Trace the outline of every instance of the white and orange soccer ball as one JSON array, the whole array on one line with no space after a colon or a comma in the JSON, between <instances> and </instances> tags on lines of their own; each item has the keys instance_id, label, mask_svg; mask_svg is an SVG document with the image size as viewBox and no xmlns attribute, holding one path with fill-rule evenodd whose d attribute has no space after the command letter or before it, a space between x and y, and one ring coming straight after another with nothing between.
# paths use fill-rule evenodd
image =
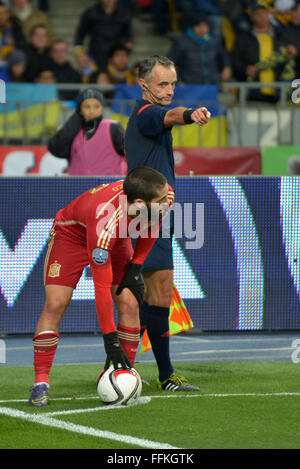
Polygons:
<instances>
[{"instance_id":1,"label":"white and orange soccer ball","mask_svg":"<svg viewBox=\"0 0 300 469\"><path fill-rule=\"evenodd\" d=\"M102 402L106 404L115 405L130 405L135 403L141 394L142 388L142 381L137 371L133 368L127 370L119 368L115 370L112 364L108 369L100 374L97 383L97 392Z\"/></svg>"}]
</instances>

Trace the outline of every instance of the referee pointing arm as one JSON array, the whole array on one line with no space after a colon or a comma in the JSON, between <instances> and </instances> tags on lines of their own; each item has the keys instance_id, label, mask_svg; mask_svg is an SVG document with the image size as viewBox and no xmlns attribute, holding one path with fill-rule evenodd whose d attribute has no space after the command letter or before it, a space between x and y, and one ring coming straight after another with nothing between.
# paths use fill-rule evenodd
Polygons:
<instances>
[{"instance_id":1,"label":"referee pointing arm","mask_svg":"<svg viewBox=\"0 0 300 469\"><path fill-rule=\"evenodd\" d=\"M210 112L204 107L189 109L185 107L176 107L170 110L165 108L172 103L177 76L174 63L166 57L153 55L140 62L138 76L138 83L141 87L143 92L142 99L138 100L129 119L125 135L125 153L129 170L140 165L152 167L164 174L170 186L175 190L175 183L174 160L171 129L173 125L187 125L195 123L202 126L210 120ZM172 243L173 224L171 220L170 238L158 237L143 266L143 275L146 286L145 300L140 309L141 324L142 330L147 330L159 371L158 382L158 389L170 391L200 390L194 386L190 385L185 378L176 374L171 362L169 350L169 310L172 299L173 289L173 266Z\"/></svg>"}]
</instances>

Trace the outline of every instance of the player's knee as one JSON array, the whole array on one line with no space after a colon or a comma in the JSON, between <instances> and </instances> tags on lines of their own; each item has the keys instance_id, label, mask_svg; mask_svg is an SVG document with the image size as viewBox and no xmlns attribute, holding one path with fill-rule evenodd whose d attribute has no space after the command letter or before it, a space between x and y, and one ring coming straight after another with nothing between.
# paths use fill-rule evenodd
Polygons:
<instances>
[{"instance_id":1,"label":"player's knee","mask_svg":"<svg viewBox=\"0 0 300 469\"><path fill-rule=\"evenodd\" d=\"M62 315L67 307L68 306L68 302L63 298L58 296L52 296L48 298L47 297L44 308L45 312L46 312L52 315Z\"/></svg>"},{"instance_id":2,"label":"player's knee","mask_svg":"<svg viewBox=\"0 0 300 469\"><path fill-rule=\"evenodd\" d=\"M126 312L128 314L133 315L137 314L138 308L138 304L136 298L132 295L131 297L127 297L122 301L120 306L122 311Z\"/></svg>"},{"instance_id":3,"label":"player's knee","mask_svg":"<svg viewBox=\"0 0 300 469\"><path fill-rule=\"evenodd\" d=\"M138 310L138 303L134 295L130 292L128 292L124 291L123 294L117 297L117 305L119 316L119 318L126 318L126 320L134 320L138 319L139 315Z\"/></svg>"}]
</instances>

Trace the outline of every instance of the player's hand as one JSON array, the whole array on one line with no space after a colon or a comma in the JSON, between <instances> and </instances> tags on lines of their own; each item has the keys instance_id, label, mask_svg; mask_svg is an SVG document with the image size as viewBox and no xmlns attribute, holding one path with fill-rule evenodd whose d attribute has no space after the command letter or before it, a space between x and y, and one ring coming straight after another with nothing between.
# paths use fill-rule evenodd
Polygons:
<instances>
[{"instance_id":1,"label":"player's hand","mask_svg":"<svg viewBox=\"0 0 300 469\"><path fill-rule=\"evenodd\" d=\"M195 110L191 115L191 119L196 123L201 126L207 124L211 117L211 113L208 110L207 108L203 107L195 109Z\"/></svg>"},{"instance_id":2,"label":"player's hand","mask_svg":"<svg viewBox=\"0 0 300 469\"><path fill-rule=\"evenodd\" d=\"M136 299L140 307L142 305L144 297L144 281L141 272L142 266L131 262L128 264L127 270L121 282L116 291L116 295L120 295L120 294L124 288L128 288L132 292Z\"/></svg>"},{"instance_id":3,"label":"player's hand","mask_svg":"<svg viewBox=\"0 0 300 469\"><path fill-rule=\"evenodd\" d=\"M107 370L112 362L115 369L118 369L120 364L123 369L132 368L132 365L126 354L123 349L119 341L117 331L109 333L103 334L104 345L107 357L104 369Z\"/></svg>"}]
</instances>

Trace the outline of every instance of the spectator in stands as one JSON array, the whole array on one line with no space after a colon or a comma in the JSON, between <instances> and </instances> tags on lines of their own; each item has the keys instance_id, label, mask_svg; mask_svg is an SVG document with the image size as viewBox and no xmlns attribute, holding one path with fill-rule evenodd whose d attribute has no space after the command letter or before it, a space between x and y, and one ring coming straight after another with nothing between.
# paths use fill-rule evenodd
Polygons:
<instances>
[{"instance_id":1,"label":"spectator in stands","mask_svg":"<svg viewBox=\"0 0 300 469\"><path fill-rule=\"evenodd\" d=\"M89 52L101 71L105 70L109 57L109 52L113 46L121 43L129 49L133 48L131 26L131 15L128 10L118 3L118 0L99 0L96 4L85 11L80 18L75 37L75 45L79 53L82 52L84 39L88 36L90 37Z\"/></svg>"},{"instance_id":2,"label":"spectator in stands","mask_svg":"<svg viewBox=\"0 0 300 469\"><path fill-rule=\"evenodd\" d=\"M99 72L98 67L95 61L90 55L90 54L85 53L82 49L77 49L76 59L77 63L77 66L82 78L82 82L85 83L89 83L93 81L95 76L96 76L97 72Z\"/></svg>"},{"instance_id":3,"label":"spectator in stands","mask_svg":"<svg viewBox=\"0 0 300 469\"><path fill-rule=\"evenodd\" d=\"M222 31L224 43L227 50L231 52L234 44L236 33L241 29L246 29L250 28L250 21L248 11L251 0L225 0L220 4L220 8L222 12Z\"/></svg>"},{"instance_id":4,"label":"spectator in stands","mask_svg":"<svg viewBox=\"0 0 300 469\"><path fill-rule=\"evenodd\" d=\"M0 2L0 67L2 70L2 76L7 77L8 70L7 69L7 58L14 48L21 49L21 50L25 47L26 41L24 36L20 25L17 19L11 16L7 7L3 2Z\"/></svg>"},{"instance_id":5,"label":"spectator in stands","mask_svg":"<svg viewBox=\"0 0 300 469\"><path fill-rule=\"evenodd\" d=\"M50 84L56 83L56 81L55 76L53 71L49 69L40 69L34 80L35 83L39 83Z\"/></svg>"},{"instance_id":6,"label":"spectator in stands","mask_svg":"<svg viewBox=\"0 0 300 469\"><path fill-rule=\"evenodd\" d=\"M99 85L111 85L111 83L108 75L106 71L104 71L97 74L97 73L92 77L92 81ZM113 93L109 93L110 97L114 94Z\"/></svg>"},{"instance_id":7,"label":"spectator in stands","mask_svg":"<svg viewBox=\"0 0 300 469\"><path fill-rule=\"evenodd\" d=\"M12 0L12 4L11 11L12 15L18 19L22 27L23 32L27 40L29 39L30 32L35 25L43 25L48 28L49 35L51 42L54 38L54 33L49 22L47 15L42 11L34 7L29 0Z\"/></svg>"},{"instance_id":8,"label":"spectator in stands","mask_svg":"<svg viewBox=\"0 0 300 469\"><path fill-rule=\"evenodd\" d=\"M277 34L281 43L272 53L272 54L256 63L252 68L258 73L273 68L276 73L276 79L280 81L286 81L290 82L298 76L300 71L299 63L300 41L299 32L300 34L300 29L295 28L293 23L291 27L287 26L283 28L277 29ZM287 7L293 6L291 12L291 19L297 23L298 20L300 26L300 10L293 0L282 0L280 3L280 11L286 11ZM275 6L279 3L275 1L274 6Z\"/></svg>"},{"instance_id":9,"label":"spectator in stands","mask_svg":"<svg viewBox=\"0 0 300 469\"><path fill-rule=\"evenodd\" d=\"M104 97L97 87L90 87L79 93L76 110L59 131L50 139L48 147L49 151L56 157L69 159L69 164L68 173L71 175L89 175L93 176L102 175L121 175L125 174L124 148L124 130L118 122L108 119L103 119L103 115Z\"/></svg>"},{"instance_id":10,"label":"spectator in stands","mask_svg":"<svg viewBox=\"0 0 300 469\"><path fill-rule=\"evenodd\" d=\"M295 6L297 0L275 0L269 1L268 3L267 1L263 4L267 7L271 14L270 22L274 28L283 28L289 24L290 24L291 20L290 10Z\"/></svg>"},{"instance_id":11,"label":"spectator in stands","mask_svg":"<svg viewBox=\"0 0 300 469\"><path fill-rule=\"evenodd\" d=\"M100 72L95 81L99 84L133 84L134 80L131 69L128 62L129 56L129 50L125 46L119 45L112 49L108 63L108 64L104 72Z\"/></svg>"},{"instance_id":12,"label":"spectator in stands","mask_svg":"<svg viewBox=\"0 0 300 469\"><path fill-rule=\"evenodd\" d=\"M209 22L211 29L211 34L214 39L216 44L222 44L222 12L220 7L223 1L217 0L195 0L196 8L197 6L197 11L207 16L207 21Z\"/></svg>"},{"instance_id":13,"label":"spectator in stands","mask_svg":"<svg viewBox=\"0 0 300 469\"><path fill-rule=\"evenodd\" d=\"M250 31L241 31L237 34L232 56L233 73L237 81L257 81L263 83L271 83L277 80L280 71L275 68L271 68L260 71L257 70L256 64L269 58L280 45L276 30L270 25L270 14L267 8L256 2L251 5L250 17L252 26ZM262 87L261 89L249 91L248 98L250 100L270 102L276 102L278 98L276 89L268 87Z\"/></svg>"},{"instance_id":14,"label":"spectator in stands","mask_svg":"<svg viewBox=\"0 0 300 469\"><path fill-rule=\"evenodd\" d=\"M186 84L219 84L219 82L229 80L231 76L231 69L230 58L227 52L221 44L216 44L210 34L210 27L204 15L199 15L195 18L193 26L187 29L187 31L177 38L174 41L168 56L176 65L178 73L179 81Z\"/></svg>"},{"instance_id":15,"label":"spectator in stands","mask_svg":"<svg viewBox=\"0 0 300 469\"><path fill-rule=\"evenodd\" d=\"M50 63L49 68L54 72L56 83L68 83L72 84L77 83L82 83L81 74L71 64L68 59L68 45L65 41L61 39L56 39L52 44L49 51ZM77 94L77 91L60 91L59 94L60 99L67 100L71 100L75 98Z\"/></svg>"},{"instance_id":16,"label":"spectator in stands","mask_svg":"<svg viewBox=\"0 0 300 469\"><path fill-rule=\"evenodd\" d=\"M28 45L26 49L27 61L27 81L34 82L37 76L41 70L50 70L49 46L50 42L49 39L48 28L43 25L35 25L30 32Z\"/></svg>"},{"instance_id":17,"label":"spectator in stands","mask_svg":"<svg viewBox=\"0 0 300 469\"><path fill-rule=\"evenodd\" d=\"M26 82L26 71L27 59L26 55L23 51L16 49L14 49L8 56L7 61L9 77L10 82Z\"/></svg>"},{"instance_id":18,"label":"spectator in stands","mask_svg":"<svg viewBox=\"0 0 300 469\"><path fill-rule=\"evenodd\" d=\"M138 61L131 66L131 71L132 83L130 84L134 85L138 85L138 80L139 66L140 62ZM128 82L127 84L129 84Z\"/></svg>"},{"instance_id":19,"label":"spectator in stands","mask_svg":"<svg viewBox=\"0 0 300 469\"><path fill-rule=\"evenodd\" d=\"M291 82L296 76L296 58L298 54L297 50L294 45L291 44L286 46L281 45L278 49L274 50L272 54L265 59L260 61L253 66L254 71L256 69L258 74L259 73L266 70L273 69L275 70L278 81L286 81Z\"/></svg>"},{"instance_id":20,"label":"spectator in stands","mask_svg":"<svg viewBox=\"0 0 300 469\"><path fill-rule=\"evenodd\" d=\"M55 74L58 83L81 83L81 76L79 72L72 66L68 58L69 54L68 45L63 39L56 39L51 45L49 53L51 60L51 67Z\"/></svg>"},{"instance_id":21,"label":"spectator in stands","mask_svg":"<svg viewBox=\"0 0 300 469\"><path fill-rule=\"evenodd\" d=\"M291 13L292 23L284 28L279 32L279 36L280 40L284 46L286 46L289 51L294 55L295 59L295 76L298 77L300 76L300 3L296 3L290 12Z\"/></svg>"},{"instance_id":22,"label":"spectator in stands","mask_svg":"<svg viewBox=\"0 0 300 469\"><path fill-rule=\"evenodd\" d=\"M210 24L211 28L211 34L214 38L216 42L221 42L222 36L222 15L220 5L223 3L218 0L175 0L175 5L176 9L181 15L181 28L184 32L188 28L193 21L196 15L200 13L206 16Z\"/></svg>"}]
</instances>

